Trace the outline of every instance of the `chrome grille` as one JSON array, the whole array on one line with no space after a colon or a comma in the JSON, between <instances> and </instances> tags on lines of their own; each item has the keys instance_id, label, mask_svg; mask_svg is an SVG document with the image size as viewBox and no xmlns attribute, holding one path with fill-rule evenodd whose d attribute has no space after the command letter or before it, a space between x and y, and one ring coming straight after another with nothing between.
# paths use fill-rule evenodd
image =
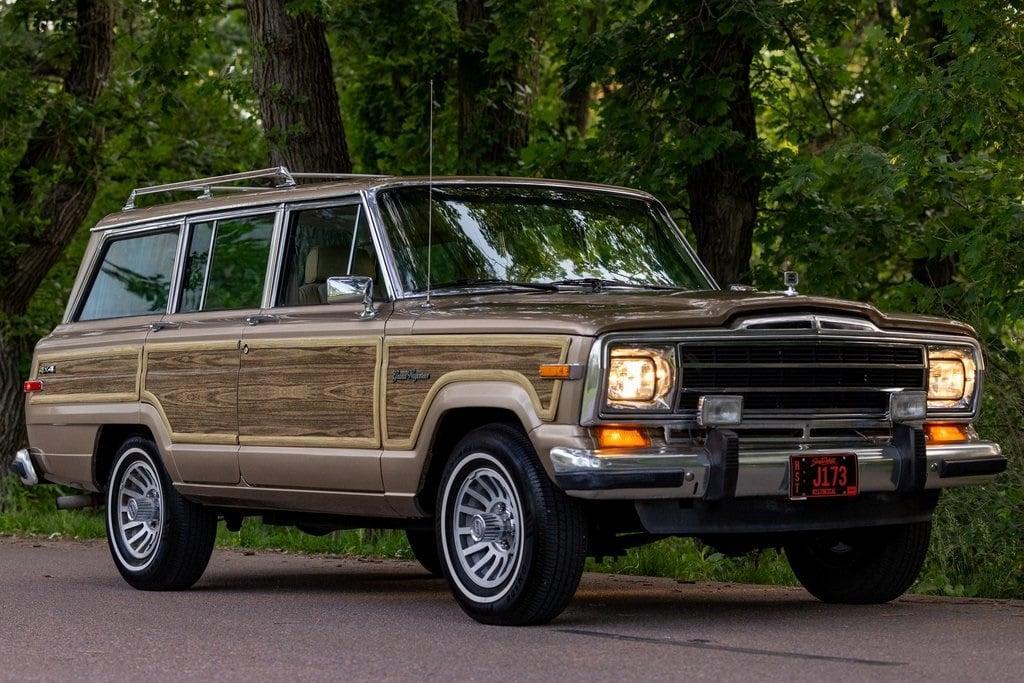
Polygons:
<instances>
[{"instance_id":1,"label":"chrome grille","mask_svg":"<svg viewBox=\"0 0 1024 683\"><path fill-rule=\"evenodd\" d=\"M788 415L824 415L831 416L884 417L888 409L889 393L902 389L927 389L927 369L925 349L922 345L866 342L810 340L755 342L687 342L679 345L679 362L681 387L677 401L677 410L685 414L695 414L699 396L710 394L738 394L744 396L744 417L776 417Z\"/></svg>"}]
</instances>

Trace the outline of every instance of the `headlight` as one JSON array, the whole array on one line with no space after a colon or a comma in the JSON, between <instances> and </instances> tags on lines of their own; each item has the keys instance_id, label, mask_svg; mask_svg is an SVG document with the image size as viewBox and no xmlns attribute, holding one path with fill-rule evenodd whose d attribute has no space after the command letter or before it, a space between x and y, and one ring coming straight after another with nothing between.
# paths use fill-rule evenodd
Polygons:
<instances>
[{"instance_id":1,"label":"headlight","mask_svg":"<svg viewBox=\"0 0 1024 683\"><path fill-rule=\"evenodd\" d=\"M660 410L669 408L667 400L672 388L674 379L674 352L672 348L650 348L620 347L611 349L607 381L606 404L609 408Z\"/></svg>"},{"instance_id":2,"label":"headlight","mask_svg":"<svg viewBox=\"0 0 1024 683\"><path fill-rule=\"evenodd\" d=\"M974 394L977 372L977 364L972 350L964 348L929 347L929 369L928 408L933 409L952 409L957 410L971 407Z\"/></svg>"}]
</instances>

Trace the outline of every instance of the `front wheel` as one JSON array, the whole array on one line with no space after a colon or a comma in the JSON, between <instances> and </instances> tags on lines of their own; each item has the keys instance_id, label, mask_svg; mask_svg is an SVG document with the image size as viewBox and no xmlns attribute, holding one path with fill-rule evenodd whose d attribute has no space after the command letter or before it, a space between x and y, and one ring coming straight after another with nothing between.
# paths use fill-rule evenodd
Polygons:
<instances>
[{"instance_id":1,"label":"front wheel","mask_svg":"<svg viewBox=\"0 0 1024 683\"><path fill-rule=\"evenodd\" d=\"M485 624L522 625L546 623L561 613L576 592L582 573L586 547L586 525L582 507L554 486L542 468L527 437L519 430L507 425L495 424L473 431L462 440L447 463L441 481L435 519L444 573L460 606L473 618Z\"/></svg>"},{"instance_id":2,"label":"front wheel","mask_svg":"<svg viewBox=\"0 0 1024 683\"><path fill-rule=\"evenodd\" d=\"M931 521L892 526L831 532L818 535L785 545L785 554L798 580L810 593L823 602L851 604L878 604L891 601L903 594L914 584L924 563L930 540Z\"/></svg>"},{"instance_id":3,"label":"front wheel","mask_svg":"<svg viewBox=\"0 0 1024 683\"><path fill-rule=\"evenodd\" d=\"M125 580L135 588L145 590L178 590L188 588L201 577L210 559L216 534L217 516L202 506L184 499L172 486L161 465L155 444L148 438L133 437L123 444L117 455L108 486L106 520L108 543L115 565Z\"/></svg>"}]
</instances>

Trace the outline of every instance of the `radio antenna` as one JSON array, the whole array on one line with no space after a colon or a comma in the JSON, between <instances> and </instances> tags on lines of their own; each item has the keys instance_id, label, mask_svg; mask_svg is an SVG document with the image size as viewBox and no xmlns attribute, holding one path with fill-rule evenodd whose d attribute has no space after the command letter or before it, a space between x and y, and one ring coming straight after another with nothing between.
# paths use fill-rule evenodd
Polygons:
<instances>
[{"instance_id":1,"label":"radio antenna","mask_svg":"<svg viewBox=\"0 0 1024 683\"><path fill-rule=\"evenodd\" d=\"M423 308L432 308L431 295L431 274L432 251L433 177L433 121L434 99L434 81L430 78L429 87L429 101L428 118L429 122L428 145L428 203L427 207L428 217L427 281L425 302L421 304Z\"/></svg>"}]
</instances>

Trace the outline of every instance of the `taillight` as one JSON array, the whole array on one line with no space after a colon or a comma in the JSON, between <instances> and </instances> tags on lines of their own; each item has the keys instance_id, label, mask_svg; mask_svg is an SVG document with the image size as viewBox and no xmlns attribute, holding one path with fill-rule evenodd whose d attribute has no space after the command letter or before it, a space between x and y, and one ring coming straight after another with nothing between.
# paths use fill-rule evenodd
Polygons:
<instances>
[{"instance_id":1,"label":"taillight","mask_svg":"<svg viewBox=\"0 0 1024 683\"><path fill-rule=\"evenodd\" d=\"M23 385L24 391L26 393L33 393L41 391L43 387L42 381L37 379L31 379L25 381Z\"/></svg>"}]
</instances>

